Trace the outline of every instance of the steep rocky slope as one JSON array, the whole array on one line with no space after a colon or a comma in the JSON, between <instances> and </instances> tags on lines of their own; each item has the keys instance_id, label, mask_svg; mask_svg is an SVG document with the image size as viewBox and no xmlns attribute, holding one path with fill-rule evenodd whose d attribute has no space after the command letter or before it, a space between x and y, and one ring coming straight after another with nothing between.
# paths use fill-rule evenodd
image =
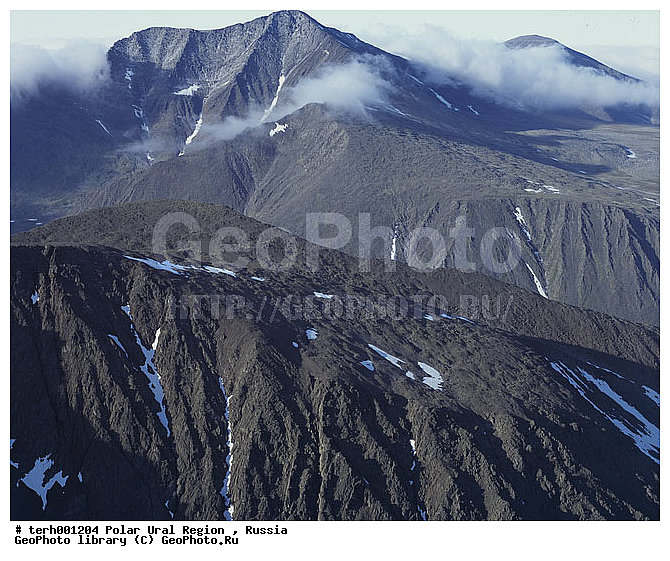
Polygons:
<instances>
[{"instance_id":1,"label":"steep rocky slope","mask_svg":"<svg viewBox=\"0 0 670 561\"><path fill-rule=\"evenodd\" d=\"M554 302L480 274L443 270L421 275L399 262L395 273L384 272L384 263L373 261L371 273L360 272L355 259L323 247L317 272L307 269L305 255L317 248L298 239L296 265L283 272L264 269L255 252L248 252L249 263L237 270L216 261L217 249L203 242L204 261L185 261L184 241L210 238L221 226L237 226L255 243L266 226L222 207L178 201L156 201L111 207L60 220L13 239L11 267L11 468L12 518L17 519L376 519L656 519L659 515L658 330ZM168 212L188 212L201 228L197 236L175 226L171 231L165 256L151 255L152 237L156 222ZM477 310L459 305L464 294L483 302L504 302L503 310L483 305ZM402 312L386 304L418 296L421 303ZM354 296L373 301L347 312ZM439 309L432 309L426 295L443 295ZM278 261L283 251L271 244L269 254Z\"/></svg>"}]
</instances>

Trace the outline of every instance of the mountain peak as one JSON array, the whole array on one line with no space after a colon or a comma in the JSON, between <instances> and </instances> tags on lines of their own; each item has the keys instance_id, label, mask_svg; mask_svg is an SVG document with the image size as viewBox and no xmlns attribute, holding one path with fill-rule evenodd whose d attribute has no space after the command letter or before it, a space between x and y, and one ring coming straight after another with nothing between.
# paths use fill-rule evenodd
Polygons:
<instances>
[{"instance_id":1,"label":"mountain peak","mask_svg":"<svg viewBox=\"0 0 670 561\"><path fill-rule=\"evenodd\" d=\"M556 40L551 38L535 34L519 36L508 40L504 43L507 48L516 50L521 49L542 48L554 46L560 47L564 52L567 58L568 63L574 66L582 68L589 68L599 74L611 77L621 81L634 82L640 82L637 78L632 77L616 70L585 54L568 47Z\"/></svg>"},{"instance_id":2,"label":"mountain peak","mask_svg":"<svg viewBox=\"0 0 670 561\"><path fill-rule=\"evenodd\" d=\"M551 38L535 34L531 34L529 35L522 35L505 41L505 45L509 48L516 49L543 47L557 45L564 46L556 40Z\"/></svg>"},{"instance_id":3,"label":"mountain peak","mask_svg":"<svg viewBox=\"0 0 670 561\"><path fill-rule=\"evenodd\" d=\"M306 21L315 22L317 21L306 13L300 10L278 10L271 13L264 17L269 20L277 19L290 18L294 20L299 20Z\"/></svg>"}]
</instances>

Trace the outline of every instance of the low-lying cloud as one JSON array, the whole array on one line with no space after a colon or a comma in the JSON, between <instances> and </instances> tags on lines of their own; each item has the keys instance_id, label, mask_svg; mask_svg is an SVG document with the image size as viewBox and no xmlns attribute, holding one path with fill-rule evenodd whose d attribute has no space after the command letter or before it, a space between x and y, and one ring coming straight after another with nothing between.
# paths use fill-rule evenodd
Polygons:
<instances>
[{"instance_id":1,"label":"low-lying cloud","mask_svg":"<svg viewBox=\"0 0 670 561\"><path fill-rule=\"evenodd\" d=\"M293 87L287 89L283 102L272 112L271 117L278 119L310 103L322 103L337 110L360 115L365 115L365 106L375 106L386 102L391 86L383 77L381 73L392 71L385 58L367 56L343 64L324 67L316 76L303 79Z\"/></svg>"},{"instance_id":2,"label":"low-lying cloud","mask_svg":"<svg viewBox=\"0 0 670 561\"><path fill-rule=\"evenodd\" d=\"M304 78L293 86L282 88L276 105L269 114L265 108L256 105L250 108L245 116L229 116L220 123L210 124L204 123L200 134L210 139L221 140L230 140L248 128L252 128L262 123L278 120L311 103L319 103L339 112L366 117L365 106L374 106L387 102L387 95L391 87L382 74L393 71L383 57L361 57L346 63L326 66L313 76Z\"/></svg>"},{"instance_id":3,"label":"low-lying cloud","mask_svg":"<svg viewBox=\"0 0 670 561\"><path fill-rule=\"evenodd\" d=\"M61 48L52 50L30 45L15 43L10 44L10 95L12 104L22 101L39 91L40 86L55 84L65 87L77 92L86 92L104 83L109 78L109 69L104 44L88 42L73 42Z\"/></svg>"},{"instance_id":4,"label":"low-lying cloud","mask_svg":"<svg viewBox=\"0 0 670 561\"><path fill-rule=\"evenodd\" d=\"M590 69L576 67L568 63L565 52L560 46L554 46L514 50L496 42L459 39L444 29L427 26L420 35L410 35L400 30L389 30L387 35L379 40L383 47L412 61L424 68L428 79L435 83L460 83L469 85L476 94L507 104L538 109L555 109L584 106L609 106L621 103L659 105L659 90L654 84L625 82L597 73Z\"/></svg>"}]
</instances>

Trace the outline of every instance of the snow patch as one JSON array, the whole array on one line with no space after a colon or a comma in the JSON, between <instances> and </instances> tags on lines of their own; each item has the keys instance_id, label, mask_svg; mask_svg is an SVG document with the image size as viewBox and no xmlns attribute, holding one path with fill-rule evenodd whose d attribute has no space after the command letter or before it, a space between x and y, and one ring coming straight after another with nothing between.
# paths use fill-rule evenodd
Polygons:
<instances>
[{"instance_id":1,"label":"snow patch","mask_svg":"<svg viewBox=\"0 0 670 561\"><path fill-rule=\"evenodd\" d=\"M10 457L10 465L18 469L19 467L18 463L12 461ZM10 438L10 451L12 450L14 442L17 440L15 439Z\"/></svg>"},{"instance_id":2,"label":"snow patch","mask_svg":"<svg viewBox=\"0 0 670 561\"><path fill-rule=\"evenodd\" d=\"M148 125L146 121L144 113L142 108L136 105L131 105L135 115L141 122L140 126L142 131L147 133L147 137L150 138L150 133ZM146 151L146 159L150 166L154 160L150 151Z\"/></svg>"},{"instance_id":3,"label":"snow patch","mask_svg":"<svg viewBox=\"0 0 670 561\"><path fill-rule=\"evenodd\" d=\"M134 326L129 304L121 308L130 319L131 326L131 333L134 334L137 344L142 351L145 357L145 362L140 368L147 378L149 383L149 386L160 409L157 415L162 425L166 428L168 438L170 435L170 430L166 414L166 409L164 403L164 392L160 381L161 377L156 368L154 362L154 357L161 331L160 328L156 331L154 340L150 348L144 346Z\"/></svg>"},{"instance_id":4,"label":"snow patch","mask_svg":"<svg viewBox=\"0 0 670 561\"><path fill-rule=\"evenodd\" d=\"M330 299L334 297L333 296L332 294L326 294L319 292L314 291L313 293L316 298L326 299Z\"/></svg>"},{"instance_id":5,"label":"snow patch","mask_svg":"<svg viewBox=\"0 0 670 561\"><path fill-rule=\"evenodd\" d=\"M456 108L449 102L439 94L432 89L430 89L430 90L440 102L447 106L450 109L454 109L452 110L458 111L458 109Z\"/></svg>"},{"instance_id":6,"label":"snow patch","mask_svg":"<svg viewBox=\"0 0 670 561\"><path fill-rule=\"evenodd\" d=\"M306 336L308 340L315 340L317 337L317 331L314 329L307 329L306 332Z\"/></svg>"},{"instance_id":7,"label":"snow patch","mask_svg":"<svg viewBox=\"0 0 670 561\"><path fill-rule=\"evenodd\" d=\"M373 350L385 359L390 362L395 366L402 369L401 364L405 362L390 354L371 344L367 346Z\"/></svg>"},{"instance_id":8,"label":"snow patch","mask_svg":"<svg viewBox=\"0 0 670 561\"><path fill-rule=\"evenodd\" d=\"M33 305L39 301L39 295L36 289L35 291L31 296L31 300Z\"/></svg>"},{"instance_id":9,"label":"snow patch","mask_svg":"<svg viewBox=\"0 0 670 561\"><path fill-rule=\"evenodd\" d=\"M203 121L203 117L201 112L195 126L194 131L186 138L184 147L177 156L183 156L185 152L185 147L190 144L199 132L202 126Z\"/></svg>"},{"instance_id":10,"label":"snow patch","mask_svg":"<svg viewBox=\"0 0 670 561\"><path fill-rule=\"evenodd\" d=\"M414 374L410 371L406 371L405 374L407 377L413 380L415 380L416 379Z\"/></svg>"},{"instance_id":11,"label":"snow patch","mask_svg":"<svg viewBox=\"0 0 670 561\"><path fill-rule=\"evenodd\" d=\"M660 430L643 416L637 409L629 404L603 380L596 378L580 367L576 367L580 374L579 375L562 363L549 361L551 367L565 378L590 405L606 418L623 434L631 438L638 449L660 466ZM636 419L640 426L636 427L623 417L616 418L602 410L587 396L585 392L595 393L595 390L599 390L601 394L605 396L623 411Z\"/></svg>"},{"instance_id":12,"label":"snow patch","mask_svg":"<svg viewBox=\"0 0 670 561\"><path fill-rule=\"evenodd\" d=\"M100 120L96 119L95 118L95 122L97 122L108 135L112 136L108 129L105 126Z\"/></svg>"},{"instance_id":13,"label":"snow patch","mask_svg":"<svg viewBox=\"0 0 670 561\"><path fill-rule=\"evenodd\" d=\"M411 472L414 472L416 465L416 461L417 457L416 452L416 444L414 439L410 439L409 441L412 451L412 465L410 469ZM409 483L411 487L414 483L414 480L410 480Z\"/></svg>"},{"instance_id":14,"label":"snow patch","mask_svg":"<svg viewBox=\"0 0 670 561\"><path fill-rule=\"evenodd\" d=\"M51 477L48 482L44 483L45 473L52 467L54 462L50 459L51 453L46 456L36 459L34 466L20 481L23 481L25 485L36 493L42 499L42 509L45 510L47 503L47 494L56 482L62 487L64 487L69 476L63 476L62 470Z\"/></svg>"},{"instance_id":15,"label":"snow patch","mask_svg":"<svg viewBox=\"0 0 670 561\"><path fill-rule=\"evenodd\" d=\"M477 115L480 115L480 113L470 105L467 106L470 111Z\"/></svg>"},{"instance_id":16,"label":"snow patch","mask_svg":"<svg viewBox=\"0 0 670 561\"><path fill-rule=\"evenodd\" d=\"M298 348L299 346L297 342L293 341L292 343L293 347Z\"/></svg>"},{"instance_id":17,"label":"snow patch","mask_svg":"<svg viewBox=\"0 0 670 561\"><path fill-rule=\"evenodd\" d=\"M588 361L584 361L589 365L592 366L600 370L605 371L612 374L621 379L625 380L630 381L625 378L619 374L613 371Z\"/></svg>"},{"instance_id":18,"label":"snow patch","mask_svg":"<svg viewBox=\"0 0 670 561\"><path fill-rule=\"evenodd\" d=\"M116 343L116 344L126 355L128 358L128 354L127 352L117 337L111 334L108 334L108 337L113 340L112 341Z\"/></svg>"},{"instance_id":19,"label":"snow patch","mask_svg":"<svg viewBox=\"0 0 670 561\"><path fill-rule=\"evenodd\" d=\"M200 85L196 83L186 88L180 90L176 92L174 92L174 95L187 96L193 96L196 91L200 88Z\"/></svg>"},{"instance_id":20,"label":"snow patch","mask_svg":"<svg viewBox=\"0 0 670 561\"><path fill-rule=\"evenodd\" d=\"M204 267L202 268L211 273L214 273L219 274L217 273L225 274L231 276L235 278L238 277L236 273L230 270L222 268L219 268L211 266L202 266Z\"/></svg>"},{"instance_id":21,"label":"snow patch","mask_svg":"<svg viewBox=\"0 0 670 561\"><path fill-rule=\"evenodd\" d=\"M397 113L401 115L409 117L409 115L401 111L395 107L391 105L389 105L386 107Z\"/></svg>"},{"instance_id":22,"label":"snow patch","mask_svg":"<svg viewBox=\"0 0 670 561\"><path fill-rule=\"evenodd\" d=\"M526 263L525 264L532 276L537 289L539 294L544 297L548 299L548 297L540 281L536 275L531 267Z\"/></svg>"},{"instance_id":23,"label":"snow patch","mask_svg":"<svg viewBox=\"0 0 670 561\"><path fill-rule=\"evenodd\" d=\"M126 68L124 78L124 80L128 81L128 83L127 87L132 90L132 77L134 74L133 70L129 69L131 68Z\"/></svg>"},{"instance_id":24,"label":"snow patch","mask_svg":"<svg viewBox=\"0 0 670 561\"><path fill-rule=\"evenodd\" d=\"M658 393L654 390L648 387L643 385L642 388L645 394L646 395L660 407L660 394Z\"/></svg>"},{"instance_id":25,"label":"snow patch","mask_svg":"<svg viewBox=\"0 0 670 561\"><path fill-rule=\"evenodd\" d=\"M230 401L232 397L227 395L224 387L223 380L219 377L219 383L220 389L224 397L226 405L224 414L227 424L227 443L228 453L226 459L227 470L224 479L220 494L224 499L226 509L224 512L224 518L228 521L233 521L234 508L230 488L232 469L233 456L232 452L233 448L232 429L230 418Z\"/></svg>"},{"instance_id":26,"label":"snow patch","mask_svg":"<svg viewBox=\"0 0 670 561\"><path fill-rule=\"evenodd\" d=\"M179 265L174 264L169 261L165 260L162 262L158 262L157 260L150 258L138 258L124 255L125 258L136 261L141 262L157 270L162 270L181 275L186 267Z\"/></svg>"},{"instance_id":27,"label":"snow patch","mask_svg":"<svg viewBox=\"0 0 670 561\"><path fill-rule=\"evenodd\" d=\"M262 282L266 281L264 277L251 276L251 279L255 281Z\"/></svg>"},{"instance_id":28,"label":"snow patch","mask_svg":"<svg viewBox=\"0 0 670 561\"><path fill-rule=\"evenodd\" d=\"M436 369L431 366L427 364L422 362L418 362L419 367L429 376L422 379L423 383L435 390L441 390L441 386L443 382L442 376Z\"/></svg>"},{"instance_id":29,"label":"snow patch","mask_svg":"<svg viewBox=\"0 0 670 561\"><path fill-rule=\"evenodd\" d=\"M285 77L282 73L278 80L278 86L274 97L269 107L265 111L261 119L261 123L265 122L267 118L268 118L278 102L278 98L284 82L285 82Z\"/></svg>"},{"instance_id":30,"label":"snow patch","mask_svg":"<svg viewBox=\"0 0 670 561\"><path fill-rule=\"evenodd\" d=\"M542 259L532 243L532 238L528 228L528 226L524 218L520 207L515 207L513 214L526 238L527 242L540 265L542 265ZM539 294L546 298L548 298L546 291L538 277L528 263L524 263L531 274Z\"/></svg>"},{"instance_id":31,"label":"snow patch","mask_svg":"<svg viewBox=\"0 0 670 561\"><path fill-rule=\"evenodd\" d=\"M365 360L358 363L360 364L366 368L371 371L374 371L374 366L371 360Z\"/></svg>"},{"instance_id":32,"label":"snow patch","mask_svg":"<svg viewBox=\"0 0 670 561\"><path fill-rule=\"evenodd\" d=\"M276 122L275 123L275 127L271 130L269 132L269 136L272 137L276 134L284 132L288 128L288 124L284 124L282 125Z\"/></svg>"},{"instance_id":33,"label":"snow patch","mask_svg":"<svg viewBox=\"0 0 670 561\"><path fill-rule=\"evenodd\" d=\"M514 214L515 218L517 221L522 227L526 233L528 238L530 239L530 235L527 230L527 225L524 218L521 210L520 207L515 207Z\"/></svg>"}]
</instances>

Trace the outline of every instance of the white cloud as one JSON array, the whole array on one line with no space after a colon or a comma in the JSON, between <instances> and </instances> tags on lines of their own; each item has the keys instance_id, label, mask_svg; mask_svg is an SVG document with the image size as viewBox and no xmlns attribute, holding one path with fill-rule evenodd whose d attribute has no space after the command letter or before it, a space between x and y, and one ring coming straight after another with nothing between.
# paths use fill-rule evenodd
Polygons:
<instances>
[{"instance_id":1,"label":"white cloud","mask_svg":"<svg viewBox=\"0 0 670 561\"><path fill-rule=\"evenodd\" d=\"M386 48L419 64L426 70L429 79L435 83L464 83L472 87L475 93L504 103L540 109L551 109L581 106L604 106L624 103L657 105L659 101L659 89L651 84L625 83L610 77L599 75L589 69L576 67L567 63L564 52L559 46L528 49L512 50L497 42L459 39L444 29L426 26L421 34L410 34L400 29L389 29L385 38L380 38L379 42Z\"/></svg>"},{"instance_id":2,"label":"white cloud","mask_svg":"<svg viewBox=\"0 0 670 561\"><path fill-rule=\"evenodd\" d=\"M293 86L282 88L277 105L264 121L269 123L278 120L310 103L321 103L336 111L366 116L364 107L385 103L391 85L382 77L382 73L392 71L385 58L365 56L342 64L324 66L318 73L311 77L306 77ZM230 140L245 130L259 125L265 112L264 108L254 105L245 116L228 116L220 123L203 123L198 146L203 147L202 139L215 140Z\"/></svg>"},{"instance_id":3,"label":"white cloud","mask_svg":"<svg viewBox=\"0 0 670 561\"><path fill-rule=\"evenodd\" d=\"M198 142L190 145L189 151L204 147L215 140L230 140L247 129L259 125L263 114L263 110L257 106L253 106L248 111L247 115L243 116L229 116L219 123L212 123L204 122L200 131ZM207 142L202 142L204 138Z\"/></svg>"},{"instance_id":4,"label":"white cloud","mask_svg":"<svg viewBox=\"0 0 670 561\"><path fill-rule=\"evenodd\" d=\"M649 82L657 86L660 85L660 48L655 46L612 46L591 45L580 47L572 47L577 50L587 54L603 63L624 73Z\"/></svg>"},{"instance_id":5,"label":"white cloud","mask_svg":"<svg viewBox=\"0 0 670 561\"><path fill-rule=\"evenodd\" d=\"M270 118L278 119L310 103L323 103L334 109L361 115L365 114L364 105L374 106L385 102L391 85L382 77L382 72L390 72L391 68L383 57L365 56L343 64L326 66L315 76L305 78L294 86L283 91L284 97L270 116Z\"/></svg>"},{"instance_id":6,"label":"white cloud","mask_svg":"<svg viewBox=\"0 0 670 561\"><path fill-rule=\"evenodd\" d=\"M106 81L110 75L104 46L98 42L81 42L70 43L58 49L50 50L37 46L15 43L10 44L10 82L11 102L16 102L32 95L43 85L56 83L76 91L88 91Z\"/></svg>"}]
</instances>

